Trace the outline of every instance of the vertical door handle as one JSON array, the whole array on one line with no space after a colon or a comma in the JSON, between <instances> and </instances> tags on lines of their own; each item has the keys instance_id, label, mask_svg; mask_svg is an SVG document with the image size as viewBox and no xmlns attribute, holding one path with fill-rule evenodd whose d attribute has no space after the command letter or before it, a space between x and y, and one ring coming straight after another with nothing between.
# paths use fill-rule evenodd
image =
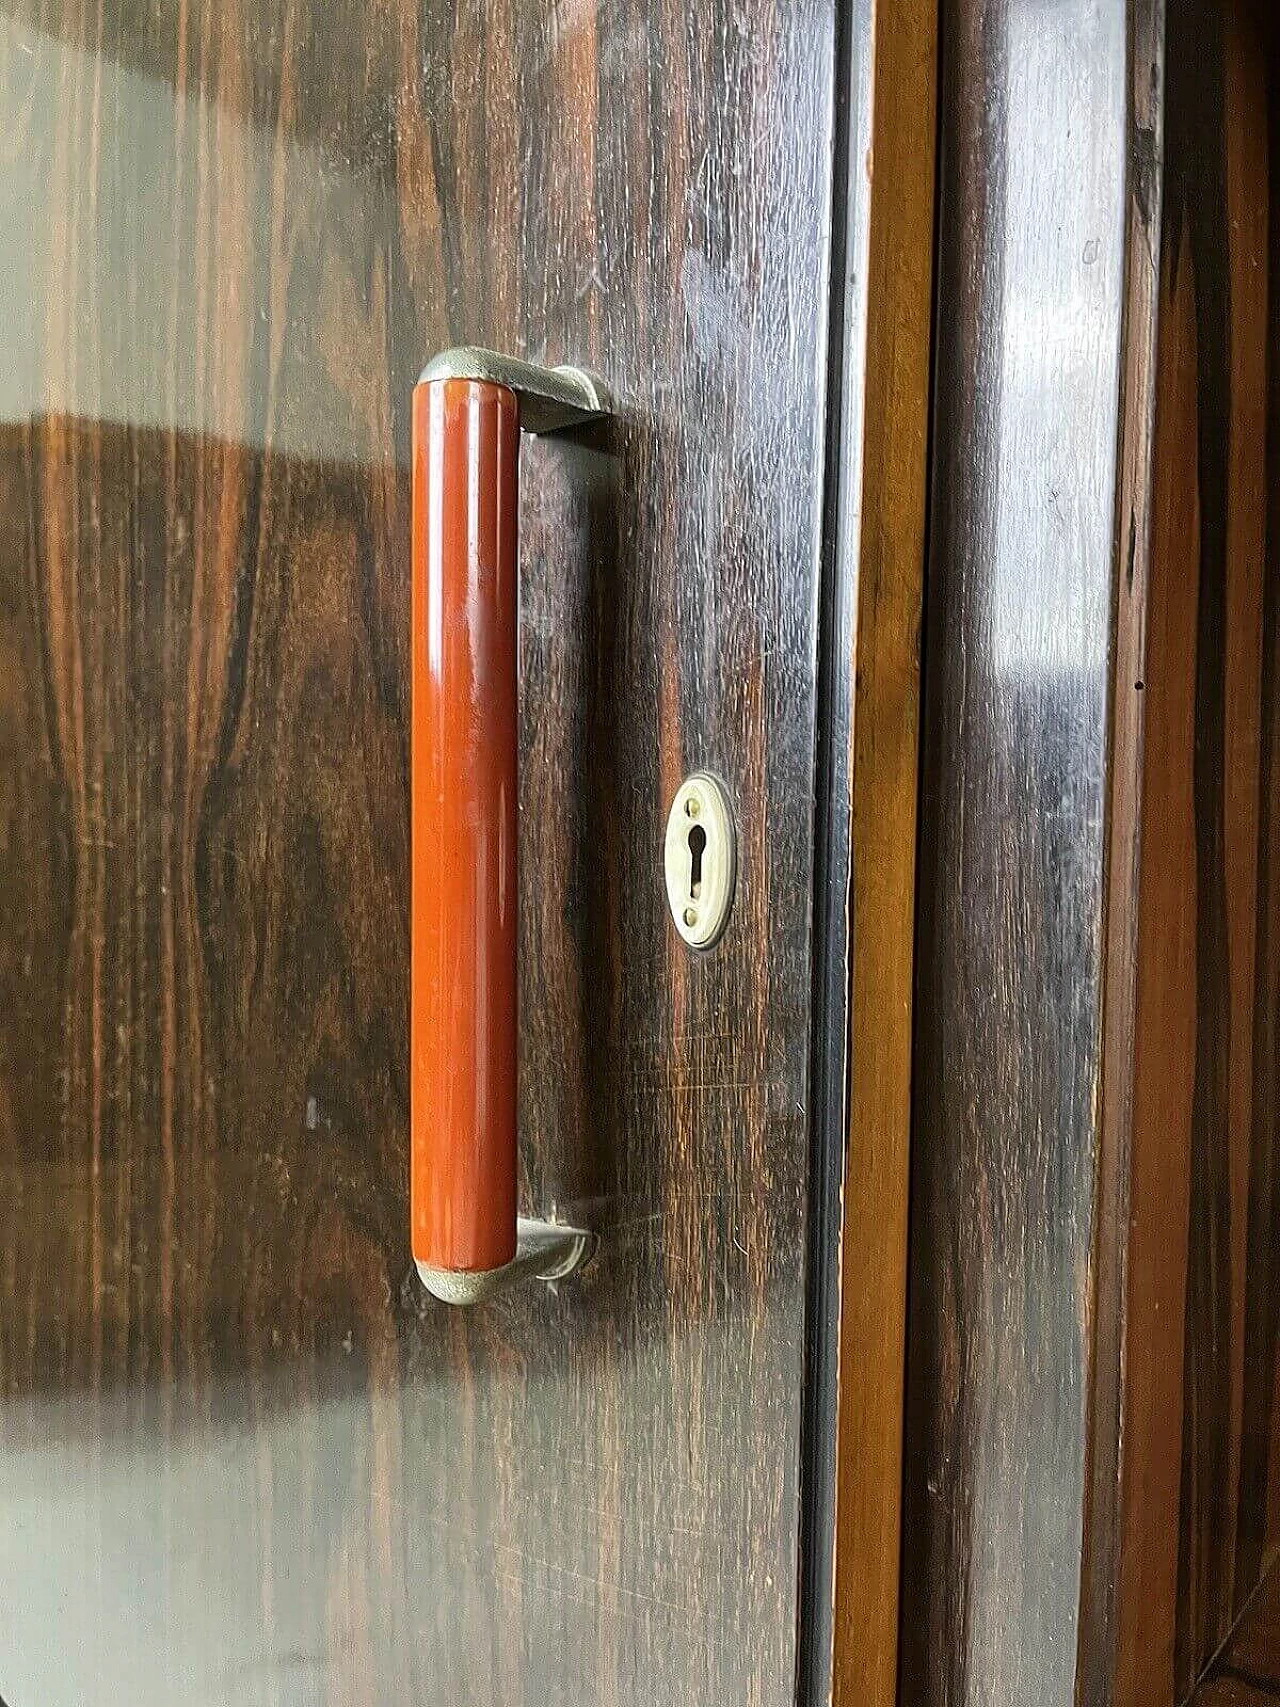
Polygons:
<instances>
[{"instance_id":1,"label":"vertical door handle","mask_svg":"<svg viewBox=\"0 0 1280 1707\"><path fill-rule=\"evenodd\" d=\"M472 347L440 355L425 368L414 391L412 412L411 875L411 1223L413 1257L426 1288L446 1303L474 1303L522 1277L562 1278L583 1264L595 1244L590 1233L517 1216L517 756L518 468L521 431L548 434L609 413L608 400L595 378L576 368L546 369Z\"/></svg>"}]
</instances>

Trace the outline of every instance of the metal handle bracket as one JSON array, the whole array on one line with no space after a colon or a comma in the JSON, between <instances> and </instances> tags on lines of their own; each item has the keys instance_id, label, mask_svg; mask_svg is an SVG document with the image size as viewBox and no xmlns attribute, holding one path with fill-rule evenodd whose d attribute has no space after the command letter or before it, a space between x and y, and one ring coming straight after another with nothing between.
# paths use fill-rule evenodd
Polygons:
<instances>
[{"instance_id":1,"label":"metal handle bracket","mask_svg":"<svg viewBox=\"0 0 1280 1707\"><path fill-rule=\"evenodd\" d=\"M438 354L422 371L418 384L451 379L465 379L503 386L515 394L519 405L520 429L535 436L553 434L613 413L613 403L602 381L585 369L570 364L547 368L477 346L459 346Z\"/></svg>"},{"instance_id":2,"label":"metal handle bracket","mask_svg":"<svg viewBox=\"0 0 1280 1707\"><path fill-rule=\"evenodd\" d=\"M536 1278L548 1282L566 1279L590 1260L597 1243L594 1233L549 1222L522 1217L517 1220L517 1248L515 1258L501 1267L485 1270L451 1270L434 1268L420 1261L415 1264L424 1286L441 1302L463 1306L481 1302L523 1280Z\"/></svg>"}]
</instances>

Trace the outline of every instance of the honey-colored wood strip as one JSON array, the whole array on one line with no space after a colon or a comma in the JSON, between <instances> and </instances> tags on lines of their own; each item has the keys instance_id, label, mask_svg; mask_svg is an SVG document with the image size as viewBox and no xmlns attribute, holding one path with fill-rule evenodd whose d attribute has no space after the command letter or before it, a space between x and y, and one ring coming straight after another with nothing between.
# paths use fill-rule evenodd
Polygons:
<instances>
[{"instance_id":1,"label":"honey-colored wood strip","mask_svg":"<svg viewBox=\"0 0 1280 1707\"><path fill-rule=\"evenodd\" d=\"M936 0L893 0L876 11L867 365L853 764L853 906L850 1129L844 1212L837 1510L834 1699L846 1707L893 1707L897 1677L901 1471L919 720L920 624L925 544L938 22Z\"/></svg>"}]
</instances>

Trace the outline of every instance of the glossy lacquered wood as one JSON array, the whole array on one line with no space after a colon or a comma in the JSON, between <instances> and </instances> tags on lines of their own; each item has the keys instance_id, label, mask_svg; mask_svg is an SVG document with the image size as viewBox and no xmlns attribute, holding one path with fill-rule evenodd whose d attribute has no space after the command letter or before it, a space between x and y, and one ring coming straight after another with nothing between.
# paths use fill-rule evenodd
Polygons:
<instances>
[{"instance_id":1,"label":"glossy lacquered wood","mask_svg":"<svg viewBox=\"0 0 1280 1707\"><path fill-rule=\"evenodd\" d=\"M519 414L516 394L500 385L457 378L418 384L413 398L413 519L411 634L411 916L410 1135L412 1254L416 1262L441 1271L491 1270L512 1261L516 1248L517 1055L517 744L517 557Z\"/></svg>"},{"instance_id":2,"label":"glossy lacquered wood","mask_svg":"<svg viewBox=\"0 0 1280 1707\"><path fill-rule=\"evenodd\" d=\"M1174 1707L1190 1699L1276 1553L1277 1096L1276 749L1274 44L1260 8L1189 4L1116 9L948 7L934 520L926 711L905 1553L903 1694L907 1702L1079 1701ZM1199 1698L1253 1700L1256 1678L1229 1675L1231 1647ZM1074 30L1071 84L1041 80ZM1059 130L1049 87L1093 116ZM1119 267L1107 272L1115 209L1124 211ZM1051 208L1062 246L1029 237Z\"/></svg>"},{"instance_id":3,"label":"glossy lacquered wood","mask_svg":"<svg viewBox=\"0 0 1280 1707\"><path fill-rule=\"evenodd\" d=\"M1182 5L1169 10L1155 417L1153 518L1142 695L1145 703L1133 1054L1133 1105L1122 1434L1124 1444L1115 1698L1122 1707L1171 1707L1186 1700L1248 1604L1280 1541L1280 1439L1275 1401L1280 1254L1276 1152L1280 1010L1277 715L1276 401L1278 341L1274 155L1276 66L1264 14L1242 0L1227 6Z\"/></svg>"},{"instance_id":4,"label":"glossy lacquered wood","mask_svg":"<svg viewBox=\"0 0 1280 1707\"><path fill-rule=\"evenodd\" d=\"M1161 235L1165 41L1164 0L1146 0L1130 9L1129 117L1123 343L1120 372L1115 594L1103 970L1104 981L1093 1262L1090 1428L1080 1620L1078 1689L1081 1701L1112 1700L1116 1673L1122 1481L1126 1460L1124 1423L1126 1295L1133 1180L1135 994L1139 976L1138 903L1141 881L1149 583L1152 527L1153 452Z\"/></svg>"},{"instance_id":5,"label":"glossy lacquered wood","mask_svg":"<svg viewBox=\"0 0 1280 1707\"><path fill-rule=\"evenodd\" d=\"M0 467L0 1696L14 1704L560 1706L792 1702L796 1669L810 1120L812 842L835 11L828 8L610 0L571 6L235 0L61 6L26 0L0 19L0 295L7 352ZM475 1312L450 1312L423 1293L409 1247L411 393L425 359L464 342L599 370L621 404L618 427L522 448L519 640L519 1204L596 1230L599 1253L573 1285L525 1287ZM681 777L703 765L725 779L738 829L739 881L728 931L712 955L691 957L672 929L661 877L662 825Z\"/></svg>"},{"instance_id":6,"label":"glossy lacquered wood","mask_svg":"<svg viewBox=\"0 0 1280 1707\"><path fill-rule=\"evenodd\" d=\"M1082 0L950 0L942 7L942 102L933 487L926 607L903 1551L902 1692L903 1707L1073 1707L1078 1698L1085 1517L1091 1462L1092 1315L1102 1039L1107 790L1115 587L1124 561L1117 525L1124 292L1127 279L1130 41L1126 6Z\"/></svg>"}]
</instances>

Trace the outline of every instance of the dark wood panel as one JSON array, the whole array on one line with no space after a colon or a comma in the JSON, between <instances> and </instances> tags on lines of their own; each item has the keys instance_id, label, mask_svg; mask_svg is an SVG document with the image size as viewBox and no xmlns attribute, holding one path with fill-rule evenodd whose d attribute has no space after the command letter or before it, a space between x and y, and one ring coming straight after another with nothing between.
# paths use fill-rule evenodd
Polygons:
<instances>
[{"instance_id":1,"label":"dark wood panel","mask_svg":"<svg viewBox=\"0 0 1280 1707\"><path fill-rule=\"evenodd\" d=\"M1243 1376L1236 1549L1237 1606L1269 1567L1268 1556L1280 1542L1280 1410L1274 1399L1280 1372L1280 1151L1276 1126L1280 1104L1280 704L1277 672L1280 668L1280 21L1265 8L1254 8L1262 27L1251 40L1266 56L1266 82L1259 95L1266 103L1268 220L1267 255L1265 558L1261 651L1257 912L1252 1050L1254 1080L1244 1279Z\"/></svg>"},{"instance_id":2,"label":"dark wood panel","mask_svg":"<svg viewBox=\"0 0 1280 1707\"><path fill-rule=\"evenodd\" d=\"M110 6L27 0L0 23L0 295L10 360L0 386L0 1161L0 1694L14 1701L512 1703L789 1701L793 1693L804 1335L814 707L834 18L814 10L610 0L579 7L256 4ZM598 1227L602 1253L578 1286L527 1291L468 1318L431 1306L413 1282L406 1235L408 395L424 356L462 339L599 366L626 405L618 431L527 453L522 514L522 1102L525 1201ZM732 928L715 956L689 959L668 925L658 859L665 808L683 771L707 763L727 778L737 811L742 871Z\"/></svg>"},{"instance_id":3,"label":"dark wood panel","mask_svg":"<svg viewBox=\"0 0 1280 1707\"><path fill-rule=\"evenodd\" d=\"M1084 1514L1090 1469L1089 1405L1102 1006L1103 922L1114 586L1123 560L1116 508L1128 202L1130 45L1124 8L1020 0L950 0L944 7L934 492L926 605L909 1334L903 1537L903 1707L1013 1702L1072 1707L1077 1697Z\"/></svg>"},{"instance_id":4,"label":"dark wood panel","mask_svg":"<svg viewBox=\"0 0 1280 1707\"><path fill-rule=\"evenodd\" d=\"M1276 1093L1273 1033L1278 1018L1273 913L1275 557L1267 520L1275 478L1268 446L1276 283L1269 259L1269 60L1255 8L1179 4L1168 11L1162 263L1156 394L1154 525L1147 603L1130 1200L1117 1701L1163 1707L1187 1698L1256 1585L1277 1537L1268 1520L1276 1358L1273 1173Z\"/></svg>"},{"instance_id":5,"label":"dark wood panel","mask_svg":"<svg viewBox=\"0 0 1280 1707\"><path fill-rule=\"evenodd\" d=\"M1208 1680L1197 1690L1193 1699L1197 1707L1273 1707L1278 1697L1276 1693L1249 1680L1225 1673Z\"/></svg>"},{"instance_id":6,"label":"dark wood panel","mask_svg":"<svg viewBox=\"0 0 1280 1707\"><path fill-rule=\"evenodd\" d=\"M1280 1693L1280 1570L1273 1566L1247 1603L1219 1664L1235 1674L1250 1677Z\"/></svg>"},{"instance_id":7,"label":"dark wood panel","mask_svg":"<svg viewBox=\"0 0 1280 1707\"><path fill-rule=\"evenodd\" d=\"M1256 1707L1280 1700L1280 1572L1273 1566L1246 1602L1233 1635L1216 1658L1208 1674L1190 1697L1192 1707Z\"/></svg>"},{"instance_id":8,"label":"dark wood panel","mask_svg":"<svg viewBox=\"0 0 1280 1707\"><path fill-rule=\"evenodd\" d=\"M1226 7L1220 47L1192 18L1170 25L1170 103L1185 102L1187 129L1179 142L1171 125L1169 210L1171 243L1185 239L1196 319L1199 530L1193 789L1195 838L1195 1075L1192 1115L1180 1508L1178 1641L1175 1650L1175 1691L1185 1695L1226 1634L1253 1582L1238 1582L1235 1567L1245 1316L1258 1303L1244 1289L1250 1164L1254 1127L1251 1047L1255 1008L1260 667L1265 554L1266 196L1265 72L1258 35Z\"/></svg>"}]
</instances>

